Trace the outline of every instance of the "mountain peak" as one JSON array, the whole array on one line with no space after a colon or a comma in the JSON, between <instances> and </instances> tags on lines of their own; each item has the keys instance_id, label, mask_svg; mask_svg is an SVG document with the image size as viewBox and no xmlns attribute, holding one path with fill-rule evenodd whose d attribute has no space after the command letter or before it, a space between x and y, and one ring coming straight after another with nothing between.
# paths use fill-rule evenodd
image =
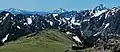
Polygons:
<instances>
[{"instance_id":1,"label":"mountain peak","mask_svg":"<svg viewBox=\"0 0 120 52\"><path fill-rule=\"evenodd\" d=\"M8 8L8 9L3 10L9 12L10 12L14 14L19 14L24 12L24 10L12 8Z\"/></svg>"},{"instance_id":2,"label":"mountain peak","mask_svg":"<svg viewBox=\"0 0 120 52\"><path fill-rule=\"evenodd\" d=\"M57 9L63 11L61 12L66 12L67 10L63 8L59 8Z\"/></svg>"},{"instance_id":3,"label":"mountain peak","mask_svg":"<svg viewBox=\"0 0 120 52\"><path fill-rule=\"evenodd\" d=\"M4 10L5 11L11 12L14 11L19 11L21 9L9 8Z\"/></svg>"},{"instance_id":4,"label":"mountain peak","mask_svg":"<svg viewBox=\"0 0 120 52\"><path fill-rule=\"evenodd\" d=\"M93 10L98 11L96 12L101 11L107 8L102 4L100 4L93 9Z\"/></svg>"},{"instance_id":5,"label":"mountain peak","mask_svg":"<svg viewBox=\"0 0 120 52\"><path fill-rule=\"evenodd\" d=\"M63 8L59 8L52 11L49 11L49 13L55 13L60 14L66 12L67 12L67 10Z\"/></svg>"}]
</instances>

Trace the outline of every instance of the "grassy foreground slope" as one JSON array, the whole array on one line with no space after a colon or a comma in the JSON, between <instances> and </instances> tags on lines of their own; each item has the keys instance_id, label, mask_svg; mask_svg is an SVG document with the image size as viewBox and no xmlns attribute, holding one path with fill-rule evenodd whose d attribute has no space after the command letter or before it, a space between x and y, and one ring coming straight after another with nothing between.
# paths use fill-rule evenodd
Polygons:
<instances>
[{"instance_id":1,"label":"grassy foreground slope","mask_svg":"<svg viewBox=\"0 0 120 52\"><path fill-rule=\"evenodd\" d=\"M70 46L73 42L72 43L70 35L68 35L57 30L53 29L51 29L47 30L49 29L41 31L35 36L31 36L35 34L33 33L34 34L30 34L26 36L22 37L15 41L12 41L7 43L3 46L0 47L0 52L65 52L66 47Z\"/></svg>"}]
</instances>

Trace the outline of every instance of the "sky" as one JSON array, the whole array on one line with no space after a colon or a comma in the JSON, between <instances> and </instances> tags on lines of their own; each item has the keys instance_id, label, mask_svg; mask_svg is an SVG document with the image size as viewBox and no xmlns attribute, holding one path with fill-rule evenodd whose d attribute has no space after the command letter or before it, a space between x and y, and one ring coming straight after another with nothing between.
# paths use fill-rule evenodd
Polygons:
<instances>
[{"instance_id":1,"label":"sky","mask_svg":"<svg viewBox=\"0 0 120 52\"><path fill-rule=\"evenodd\" d=\"M12 8L19 9L27 10L32 11L48 11L53 10L59 8L64 8L68 10L78 10L91 9L100 4L103 4L107 7L120 6L120 0L0 0L0 9Z\"/></svg>"}]
</instances>

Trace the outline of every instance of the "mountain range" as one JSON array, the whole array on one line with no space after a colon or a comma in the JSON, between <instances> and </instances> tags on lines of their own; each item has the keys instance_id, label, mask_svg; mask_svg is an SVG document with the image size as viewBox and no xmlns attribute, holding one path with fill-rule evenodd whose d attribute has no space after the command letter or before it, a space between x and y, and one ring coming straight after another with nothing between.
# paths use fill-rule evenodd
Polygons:
<instances>
[{"instance_id":1,"label":"mountain range","mask_svg":"<svg viewBox=\"0 0 120 52\"><path fill-rule=\"evenodd\" d=\"M74 11L67 11L61 8L58 10L54 10L49 12L45 15L40 15L35 13L27 12L23 10L16 9L12 9L12 8L8 10L8 9L0 13L0 36L1 44L10 41L15 40L21 37L31 33L37 33L42 30L49 29L57 29L63 32L70 32L74 34L74 36L72 37L70 38L76 39L74 40L80 42L85 41L86 46L87 45L91 45L95 42L100 39L104 40L108 40L113 38L115 37L119 37L120 31L120 7L106 8L104 5L100 4L100 5L96 7L93 9L86 10ZM79 37L77 38L73 38L75 36ZM27 15L27 14L31 14L32 15ZM80 41L77 40L79 39Z\"/></svg>"},{"instance_id":2,"label":"mountain range","mask_svg":"<svg viewBox=\"0 0 120 52\"><path fill-rule=\"evenodd\" d=\"M12 8L7 8L9 9L0 10L0 12L5 11L9 12L13 14L36 14L43 15L51 13L55 13L60 14L65 12L69 12L68 11L62 8L57 9L50 11L44 12L46 11L30 11L18 9Z\"/></svg>"}]
</instances>

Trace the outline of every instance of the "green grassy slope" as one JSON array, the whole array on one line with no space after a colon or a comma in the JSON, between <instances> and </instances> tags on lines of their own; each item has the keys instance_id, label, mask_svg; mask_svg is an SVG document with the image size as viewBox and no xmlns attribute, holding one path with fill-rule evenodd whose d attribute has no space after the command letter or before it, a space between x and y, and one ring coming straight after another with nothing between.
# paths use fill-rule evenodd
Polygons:
<instances>
[{"instance_id":1,"label":"green grassy slope","mask_svg":"<svg viewBox=\"0 0 120 52\"><path fill-rule=\"evenodd\" d=\"M73 42L72 43L70 35L68 35L57 30L53 29L48 29L50 30L46 30L40 31L36 36L32 36L31 38L31 35L35 34L33 33L34 34L30 34L21 38L17 39L19 40L9 42L5 44L5 45L0 47L0 52L65 52L66 47L70 46Z\"/></svg>"}]
</instances>

